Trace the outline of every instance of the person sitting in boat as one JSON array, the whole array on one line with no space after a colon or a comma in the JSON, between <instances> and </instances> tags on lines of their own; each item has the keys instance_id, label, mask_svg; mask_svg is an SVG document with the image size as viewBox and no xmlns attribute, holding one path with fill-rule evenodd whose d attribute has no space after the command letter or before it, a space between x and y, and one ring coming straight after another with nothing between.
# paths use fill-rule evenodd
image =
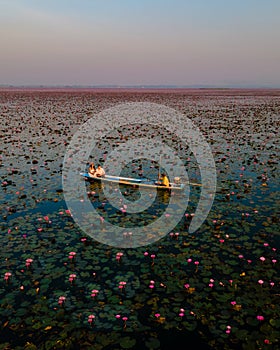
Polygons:
<instances>
[{"instance_id":1,"label":"person sitting in boat","mask_svg":"<svg viewBox=\"0 0 280 350\"><path fill-rule=\"evenodd\" d=\"M105 170L100 166L102 165L98 165L98 166L95 173L95 177L104 177L105 175Z\"/></svg>"},{"instance_id":2,"label":"person sitting in boat","mask_svg":"<svg viewBox=\"0 0 280 350\"><path fill-rule=\"evenodd\" d=\"M89 167L88 172L91 177L95 177L96 170L95 166L93 162L91 162Z\"/></svg>"},{"instance_id":3,"label":"person sitting in boat","mask_svg":"<svg viewBox=\"0 0 280 350\"><path fill-rule=\"evenodd\" d=\"M170 183L168 178L166 174L164 173L161 174L160 182L161 180L160 185L163 186L170 187Z\"/></svg>"}]
</instances>

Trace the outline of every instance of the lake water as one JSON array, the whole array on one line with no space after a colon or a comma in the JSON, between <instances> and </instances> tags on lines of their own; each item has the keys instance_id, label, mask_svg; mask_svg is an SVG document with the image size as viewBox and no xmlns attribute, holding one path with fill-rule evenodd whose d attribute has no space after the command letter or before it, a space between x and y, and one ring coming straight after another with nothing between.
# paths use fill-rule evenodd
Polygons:
<instances>
[{"instance_id":1,"label":"lake water","mask_svg":"<svg viewBox=\"0 0 280 350\"><path fill-rule=\"evenodd\" d=\"M274 90L100 90L11 90L0 90L1 145L0 172L1 189L0 205L1 229L0 336L1 349L168 349L178 343L192 340L205 349L279 349L280 317L279 295L280 291L279 260L280 239L279 220L279 140L280 90ZM86 234L71 215L65 201L62 177L64 157L73 136L81 125L105 110L127 102L149 102L172 108L187 117L197 126L209 145L216 165L217 187L213 204L207 218L195 233L189 233L189 226L197 207L202 187L191 185L189 199L183 215L174 228L153 243L133 248L124 248L103 244ZM111 205L101 184L87 184L85 188L92 205L103 219L89 224L98 237L107 223L121 226L128 241L138 225L146 226L163 215L167 228L170 218L164 215L170 199L168 193L160 191L149 207L140 213L132 214ZM144 158L136 161L129 160L122 170L123 176L157 178L161 164ZM98 144L100 155L91 154L90 160L103 162L115 146L129 139L129 127L109 134ZM177 147L176 151L187 170L190 182L201 183L201 175L194 154L186 147ZM109 187L110 192L120 191L126 200L133 203L141 197L140 189L122 186L121 188ZM152 131L138 125L133 137L148 136ZM171 146L176 144L176 138L161 132L161 137Z\"/></svg>"}]
</instances>

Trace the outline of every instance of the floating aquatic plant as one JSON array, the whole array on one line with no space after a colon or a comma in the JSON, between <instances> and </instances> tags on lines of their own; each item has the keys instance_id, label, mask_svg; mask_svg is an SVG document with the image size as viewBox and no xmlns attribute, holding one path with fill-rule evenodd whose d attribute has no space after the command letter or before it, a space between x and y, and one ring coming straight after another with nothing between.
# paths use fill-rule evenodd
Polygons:
<instances>
[{"instance_id":1,"label":"floating aquatic plant","mask_svg":"<svg viewBox=\"0 0 280 350\"><path fill-rule=\"evenodd\" d=\"M212 349L279 347L280 313L278 298L280 285L279 272L279 221L278 182L279 160L275 151L278 146L276 116L279 112L279 95L233 95L229 92L222 92L192 92L163 93L138 95L122 93L84 95L79 92L34 94L9 92L0 95L6 106L1 115L5 137L1 147L0 187L1 193L1 266L0 301L1 324L0 336L3 348L76 348L78 343L81 348L135 348L160 349L166 333L174 342L182 336L189 340L195 336L198 343L205 343ZM65 205L61 183L61 166L66 146L73 129L88 119L92 110L106 107L125 100L140 98L150 100L155 99L190 114L209 142L216 162L218 181L217 195L208 218L197 232L190 234L187 229L193 217L199 196L199 189L191 189L189 205L183 218L167 236L149 246L124 250L103 246L85 235L74 222L71 212ZM101 187L87 187L88 197L100 212L100 222L95 223L99 230L109 219L113 223L124 223L123 239L133 240L134 227L140 222L147 224L162 214L167 223L171 217L164 213L165 199L159 195L149 210L137 215L129 215L129 205L122 204L119 211L108 204ZM184 160L191 178L199 179L199 172L193 155L187 147L178 147L177 139L163 130L157 132L146 127L128 125L100 143L99 148L107 150L119 141L119 134L124 139L132 132L137 137L147 136L160 137L171 146L176 143L177 150ZM129 175L129 171L153 176L158 172L157 164L147 160L142 164L137 160L123 170ZM139 190L125 188L121 190L127 200L138 200ZM233 110L231 101L235 101L238 111Z\"/></svg>"}]
</instances>

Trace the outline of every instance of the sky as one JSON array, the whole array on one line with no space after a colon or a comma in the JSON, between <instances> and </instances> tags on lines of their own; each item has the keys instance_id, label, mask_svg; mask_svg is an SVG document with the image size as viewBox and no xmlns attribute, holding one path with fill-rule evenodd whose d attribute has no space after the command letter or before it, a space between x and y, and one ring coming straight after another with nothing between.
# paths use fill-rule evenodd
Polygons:
<instances>
[{"instance_id":1,"label":"sky","mask_svg":"<svg viewBox=\"0 0 280 350\"><path fill-rule=\"evenodd\" d=\"M217 87L231 86L246 87L280 87L280 0L47 0L0 0L0 85L82 85L86 86L113 85L121 86L136 85L210 86Z\"/></svg>"}]
</instances>

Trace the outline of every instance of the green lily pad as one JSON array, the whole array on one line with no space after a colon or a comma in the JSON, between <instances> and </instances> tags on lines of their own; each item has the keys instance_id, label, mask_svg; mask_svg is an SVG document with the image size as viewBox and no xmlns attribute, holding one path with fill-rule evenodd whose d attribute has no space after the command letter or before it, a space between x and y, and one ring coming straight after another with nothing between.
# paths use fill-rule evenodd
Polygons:
<instances>
[{"instance_id":1,"label":"green lily pad","mask_svg":"<svg viewBox=\"0 0 280 350\"><path fill-rule=\"evenodd\" d=\"M161 345L159 340L158 339L153 337L153 338L151 337L149 338L145 341L146 348L151 349L151 350L160 348L160 344Z\"/></svg>"},{"instance_id":2,"label":"green lily pad","mask_svg":"<svg viewBox=\"0 0 280 350\"><path fill-rule=\"evenodd\" d=\"M120 341L120 346L124 349L130 349L134 347L136 343L136 340L131 338L127 336L125 337L123 337Z\"/></svg>"}]
</instances>

